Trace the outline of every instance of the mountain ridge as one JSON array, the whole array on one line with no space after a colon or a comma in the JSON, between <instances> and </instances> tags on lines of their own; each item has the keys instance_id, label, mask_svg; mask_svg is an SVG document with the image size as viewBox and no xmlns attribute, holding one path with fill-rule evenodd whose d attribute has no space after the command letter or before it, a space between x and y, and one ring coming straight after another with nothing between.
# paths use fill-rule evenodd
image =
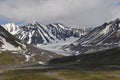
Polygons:
<instances>
[{"instance_id":1,"label":"mountain ridge","mask_svg":"<svg viewBox=\"0 0 120 80\"><path fill-rule=\"evenodd\" d=\"M117 19L108 23L104 23L104 24L95 28L88 33L89 34L84 35L84 36L73 43L67 46L62 47L62 49L66 50L67 51L73 51L73 53L76 52L79 54L82 53L87 53L91 52L96 51L107 49L119 46L120 38L120 20L118 17Z\"/></svg>"},{"instance_id":2,"label":"mountain ridge","mask_svg":"<svg viewBox=\"0 0 120 80\"><path fill-rule=\"evenodd\" d=\"M16 28L17 26L16 30L17 29L15 34L12 35L14 35L18 38L24 42L28 44L38 45L40 44L44 44L55 43L61 41L65 41L66 39L71 37L78 38L85 34L85 31L83 29L79 29L67 27L66 28L63 24L59 23L55 23L47 25L43 25L38 23L39 22L34 21L33 22L23 26L18 27L17 25ZM12 32L10 30L12 29L8 29L4 28L7 30L12 34ZM9 27L8 25L7 27Z\"/></svg>"}]
</instances>

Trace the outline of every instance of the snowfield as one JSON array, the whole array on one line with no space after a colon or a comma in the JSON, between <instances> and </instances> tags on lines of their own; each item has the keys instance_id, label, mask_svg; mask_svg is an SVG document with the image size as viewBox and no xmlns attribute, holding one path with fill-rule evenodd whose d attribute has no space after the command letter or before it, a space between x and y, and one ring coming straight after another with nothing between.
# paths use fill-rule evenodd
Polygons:
<instances>
[{"instance_id":1,"label":"snowfield","mask_svg":"<svg viewBox=\"0 0 120 80\"><path fill-rule=\"evenodd\" d=\"M80 38L76 38L73 37L66 39L66 41L61 41L54 43L43 45L45 44L37 45L38 48L41 48L47 50L52 51L58 54L61 54L67 56L71 55L73 53L67 52L61 49L61 47L65 45L69 45L69 44L74 42L75 41L79 39Z\"/></svg>"}]
</instances>

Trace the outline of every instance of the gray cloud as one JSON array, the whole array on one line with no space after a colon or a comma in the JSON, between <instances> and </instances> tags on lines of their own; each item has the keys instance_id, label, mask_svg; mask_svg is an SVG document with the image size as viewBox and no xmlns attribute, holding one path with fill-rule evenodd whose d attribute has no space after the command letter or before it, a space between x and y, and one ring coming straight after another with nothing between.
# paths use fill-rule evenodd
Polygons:
<instances>
[{"instance_id":1,"label":"gray cloud","mask_svg":"<svg viewBox=\"0 0 120 80\"><path fill-rule=\"evenodd\" d=\"M104 22L112 20L118 17L120 18L120 7L118 4L120 1L120 0L84 0L4 0L0 1L0 16L7 18L12 21L15 22L20 22L18 21L26 22L26 23L30 22L34 20L40 22L41 24L45 24L52 23L60 22L66 25L74 25L80 27L92 26L93 27L104 23Z\"/></svg>"}]
</instances>

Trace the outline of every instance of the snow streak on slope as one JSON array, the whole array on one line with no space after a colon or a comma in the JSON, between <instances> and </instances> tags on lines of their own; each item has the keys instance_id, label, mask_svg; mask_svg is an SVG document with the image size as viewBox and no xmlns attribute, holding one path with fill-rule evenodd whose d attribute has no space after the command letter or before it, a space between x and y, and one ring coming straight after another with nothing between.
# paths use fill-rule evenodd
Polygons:
<instances>
[{"instance_id":1,"label":"snow streak on slope","mask_svg":"<svg viewBox=\"0 0 120 80\"><path fill-rule=\"evenodd\" d=\"M1 50L4 51L8 50L13 51L13 50L18 51L16 50L21 50L20 47L16 47L13 45L12 45L5 40L4 38L0 37L1 40L0 41L1 41L3 45L1 46Z\"/></svg>"}]
</instances>

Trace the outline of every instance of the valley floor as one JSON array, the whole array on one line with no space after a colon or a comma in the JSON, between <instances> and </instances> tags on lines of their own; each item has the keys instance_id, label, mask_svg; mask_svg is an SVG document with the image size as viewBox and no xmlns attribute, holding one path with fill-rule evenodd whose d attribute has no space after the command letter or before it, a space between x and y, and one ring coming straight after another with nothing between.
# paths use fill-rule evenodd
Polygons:
<instances>
[{"instance_id":1,"label":"valley floor","mask_svg":"<svg viewBox=\"0 0 120 80\"><path fill-rule=\"evenodd\" d=\"M22 70L8 71L0 73L0 80L120 80L120 71L82 71L76 70L78 71L74 70L70 70L63 69L59 70Z\"/></svg>"}]
</instances>

